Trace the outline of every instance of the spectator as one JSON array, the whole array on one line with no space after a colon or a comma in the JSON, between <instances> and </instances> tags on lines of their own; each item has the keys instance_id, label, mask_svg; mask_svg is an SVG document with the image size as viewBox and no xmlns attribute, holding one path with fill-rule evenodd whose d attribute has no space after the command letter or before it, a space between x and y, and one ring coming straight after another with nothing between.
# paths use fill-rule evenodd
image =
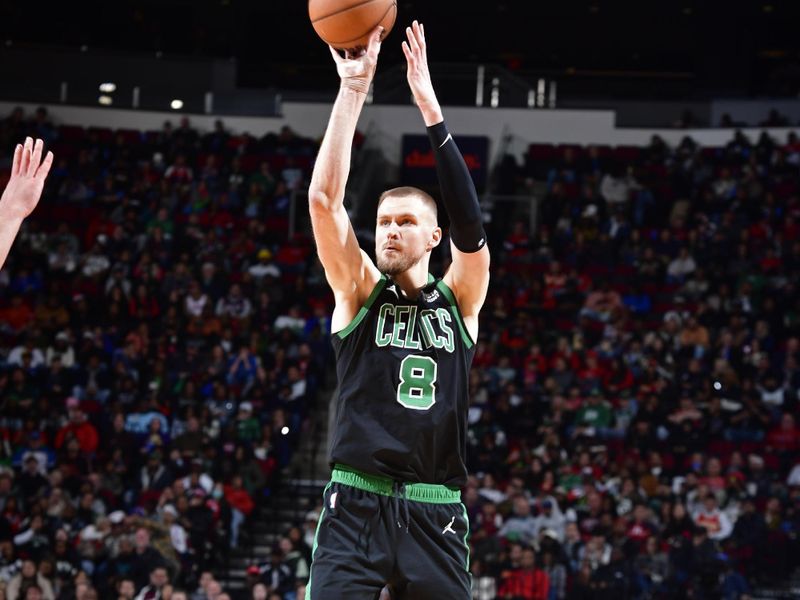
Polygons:
<instances>
[{"instance_id":1,"label":"spectator","mask_svg":"<svg viewBox=\"0 0 800 600\"><path fill-rule=\"evenodd\" d=\"M74 397L69 397L66 402L70 421L57 432L55 440L55 449L61 449L67 439L74 437L78 442L81 452L88 455L93 454L97 449L99 442L98 432L92 423L88 421L86 413L80 409L80 403L78 399Z\"/></svg>"},{"instance_id":2,"label":"spectator","mask_svg":"<svg viewBox=\"0 0 800 600\"><path fill-rule=\"evenodd\" d=\"M589 294L579 315L605 322L612 320L624 306L620 295L605 283L602 288Z\"/></svg>"},{"instance_id":3,"label":"spectator","mask_svg":"<svg viewBox=\"0 0 800 600\"><path fill-rule=\"evenodd\" d=\"M708 493L704 498L701 507L694 513L693 518L698 527L702 527L706 529L710 538L714 540L722 540L727 539L733 529L727 514L719 509L716 495L712 493Z\"/></svg>"},{"instance_id":4,"label":"spectator","mask_svg":"<svg viewBox=\"0 0 800 600\"><path fill-rule=\"evenodd\" d=\"M636 557L635 566L637 573L637 587L646 598L665 592L669 566L668 556L659 547L658 538L654 536L649 536L646 541L644 547L644 552Z\"/></svg>"},{"instance_id":5,"label":"spectator","mask_svg":"<svg viewBox=\"0 0 800 600\"><path fill-rule=\"evenodd\" d=\"M275 546L272 550L269 562L260 565L260 569L261 579L265 584L270 593L276 593L282 596L290 591L294 585L294 576L290 567L286 562L286 558L279 547Z\"/></svg>"},{"instance_id":6,"label":"spectator","mask_svg":"<svg viewBox=\"0 0 800 600\"><path fill-rule=\"evenodd\" d=\"M155 566L150 570L149 583L141 589L134 600L158 600L163 597L164 587L169 585L169 578L166 568L162 566Z\"/></svg>"},{"instance_id":7,"label":"spectator","mask_svg":"<svg viewBox=\"0 0 800 600\"><path fill-rule=\"evenodd\" d=\"M695 272L697 265L694 259L690 254L688 248L682 247L680 250L679 255L669 262L667 269L668 280L679 283L684 282L689 275Z\"/></svg>"},{"instance_id":8,"label":"spectator","mask_svg":"<svg viewBox=\"0 0 800 600\"><path fill-rule=\"evenodd\" d=\"M498 533L499 536L513 542L519 542L523 544L531 544L537 537L537 523L536 518L532 516L530 503L524 495L520 494L513 498L513 513L505 522Z\"/></svg>"},{"instance_id":9,"label":"spectator","mask_svg":"<svg viewBox=\"0 0 800 600\"><path fill-rule=\"evenodd\" d=\"M543 532L550 531L555 535L555 539L560 542L564 542L566 520L557 503L552 497L546 497L539 503L540 513L535 517L536 529L536 538Z\"/></svg>"},{"instance_id":10,"label":"spectator","mask_svg":"<svg viewBox=\"0 0 800 600\"><path fill-rule=\"evenodd\" d=\"M116 584L117 600L134 600L136 594L135 583L130 579L123 578Z\"/></svg>"},{"instance_id":11,"label":"spectator","mask_svg":"<svg viewBox=\"0 0 800 600\"><path fill-rule=\"evenodd\" d=\"M536 566L535 553L532 548L525 548L522 552L520 567L506 572L501 575L501 582L497 598L535 600L547 600L550 593L549 589L550 583L547 573Z\"/></svg>"},{"instance_id":12,"label":"spectator","mask_svg":"<svg viewBox=\"0 0 800 600\"><path fill-rule=\"evenodd\" d=\"M32 336L28 336L21 345L16 346L8 355L6 361L9 365L16 366L23 366L23 357L26 353L30 359L26 366L29 369L38 369L46 364L44 353L38 348L34 346L34 340Z\"/></svg>"},{"instance_id":13,"label":"spectator","mask_svg":"<svg viewBox=\"0 0 800 600\"><path fill-rule=\"evenodd\" d=\"M548 583L548 591L547 600L564 600L566 596L567 571L563 564L559 563L552 551L545 551L542 555L542 571L547 575Z\"/></svg>"},{"instance_id":14,"label":"spectator","mask_svg":"<svg viewBox=\"0 0 800 600\"><path fill-rule=\"evenodd\" d=\"M151 544L150 534L147 529L141 527L135 531L135 543L133 561L131 574L137 588L141 590L145 585L163 587L168 580L163 557Z\"/></svg>"},{"instance_id":15,"label":"spectator","mask_svg":"<svg viewBox=\"0 0 800 600\"><path fill-rule=\"evenodd\" d=\"M33 596L45 600L55 600L55 595L51 583L38 572L36 564L33 560L24 560L19 573L10 579L6 591L6 597L10 600L20 600L27 599L30 595L27 590L34 588Z\"/></svg>"},{"instance_id":16,"label":"spectator","mask_svg":"<svg viewBox=\"0 0 800 600\"><path fill-rule=\"evenodd\" d=\"M310 572L308 563L300 550L296 548L292 540L287 537L282 537L279 543L282 552L285 557L285 561L292 572L295 582L307 582L309 577Z\"/></svg>"},{"instance_id":17,"label":"spectator","mask_svg":"<svg viewBox=\"0 0 800 600\"><path fill-rule=\"evenodd\" d=\"M280 277L281 273L280 269L271 262L272 254L268 249L260 249L257 255L258 262L249 267L248 272L258 281L265 277L271 277L276 279Z\"/></svg>"},{"instance_id":18,"label":"spectator","mask_svg":"<svg viewBox=\"0 0 800 600\"><path fill-rule=\"evenodd\" d=\"M225 501L231 506L230 543L231 548L236 548L239 544L239 539L240 529L245 520L252 512L255 505L251 497L243 487L242 476L236 475L231 479L231 484L224 486Z\"/></svg>"},{"instance_id":19,"label":"spectator","mask_svg":"<svg viewBox=\"0 0 800 600\"><path fill-rule=\"evenodd\" d=\"M613 414L610 406L603 397L599 388L592 388L587 397L586 402L578 411L575 417L575 427L572 434L576 437L580 436L595 437L606 437L609 430L613 423Z\"/></svg>"}]
</instances>

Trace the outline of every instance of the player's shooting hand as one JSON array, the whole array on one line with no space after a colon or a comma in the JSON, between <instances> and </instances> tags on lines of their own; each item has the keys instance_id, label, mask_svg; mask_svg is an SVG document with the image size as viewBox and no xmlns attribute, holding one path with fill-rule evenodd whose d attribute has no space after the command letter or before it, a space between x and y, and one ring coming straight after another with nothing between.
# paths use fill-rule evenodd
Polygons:
<instances>
[{"instance_id":1,"label":"player's shooting hand","mask_svg":"<svg viewBox=\"0 0 800 600\"><path fill-rule=\"evenodd\" d=\"M342 86L351 88L360 93L366 94L371 84L376 68L381 45L381 39L384 28L378 25L372 33L367 47L350 50L346 50L344 59L334 47L329 46L332 55L337 66L337 71L341 79Z\"/></svg>"},{"instance_id":2,"label":"player's shooting hand","mask_svg":"<svg viewBox=\"0 0 800 600\"><path fill-rule=\"evenodd\" d=\"M442 120L440 108L433 87L427 59L427 51L424 28L418 21L414 20L411 27L406 28L407 40L402 42L402 49L407 61L407 79L415 100L426 119L426 124L430 125Z\"/></svg>"},{"instance_id":3,"label":"player's shooting hand","mask_svg":"<svg viewBox=\"0 0 800 600\"><path fill-rule=\"evenodd\" d=\"M16 146L13 159L10 179L0 199L0 213L4 219L24 219L34 210L41 196L45 180L53 161L53 152L48 152L43 161L42 156L44 142L40 138L34 143L31 137L27 137L24 143Z\"/></svg>"}]
</instances>

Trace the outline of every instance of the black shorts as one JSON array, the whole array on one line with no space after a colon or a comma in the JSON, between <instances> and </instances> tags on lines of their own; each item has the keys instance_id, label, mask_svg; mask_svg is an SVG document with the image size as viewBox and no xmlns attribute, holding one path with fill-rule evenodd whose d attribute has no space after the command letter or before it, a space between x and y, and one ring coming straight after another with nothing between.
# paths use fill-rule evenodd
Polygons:
<instances>
[{"instance_id":1,"label":"black shorts","mask_svg":"<svg viewBox=\"0 0 800 600\"><path fill-rule=\"evenodd\" d=\"M394 600L469 600L471 596L471 577L469 573L468 519L459 491L438 485L402 483L361 473L337 464L323 494L324 508L320 517L314 542L312 563L305 600L376 600L385 585L389 585Z\"/></svg>"}]
</instances>

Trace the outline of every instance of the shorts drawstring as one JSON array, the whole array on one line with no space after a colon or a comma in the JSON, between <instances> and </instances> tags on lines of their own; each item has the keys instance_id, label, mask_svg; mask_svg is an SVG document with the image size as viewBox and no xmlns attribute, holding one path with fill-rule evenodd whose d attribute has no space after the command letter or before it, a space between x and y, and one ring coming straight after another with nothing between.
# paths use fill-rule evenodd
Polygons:
<instances>
[{"instance_id":1,"label":"shorts drawstring","mask_svg":"<svg viewBox=\"0 0 800 600\"><path fill-rule=\"evenodd\" d=\"M403 512L403 519L405 522L405 529L407 533L409 531L410 515L408 504L408 500L406 492L406 486L404 482L400 481L393 481L392 488L392 494L395 504L395 508L397 515L397 524L399 528L403 528L400 519L400 504L402 504Z\"/></svg>"}]
</instances>

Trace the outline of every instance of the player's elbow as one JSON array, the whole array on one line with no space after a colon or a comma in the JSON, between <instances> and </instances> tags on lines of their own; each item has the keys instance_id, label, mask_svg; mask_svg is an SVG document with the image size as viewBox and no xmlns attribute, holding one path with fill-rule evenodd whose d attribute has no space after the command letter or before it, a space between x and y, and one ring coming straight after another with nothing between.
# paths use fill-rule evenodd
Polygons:
<instances>
[{"instance_id":1,"label":"player's elbow","mask_svg":"<svg viewBox=\"0 0 800 600\"><path fill-rule=\"evenodd\" d=\"M328 211L332 210L333 204L331 197L326 193L320 190L309 189L309 209L312 213L325 210Z\"/></svg>"}]
</instances>

